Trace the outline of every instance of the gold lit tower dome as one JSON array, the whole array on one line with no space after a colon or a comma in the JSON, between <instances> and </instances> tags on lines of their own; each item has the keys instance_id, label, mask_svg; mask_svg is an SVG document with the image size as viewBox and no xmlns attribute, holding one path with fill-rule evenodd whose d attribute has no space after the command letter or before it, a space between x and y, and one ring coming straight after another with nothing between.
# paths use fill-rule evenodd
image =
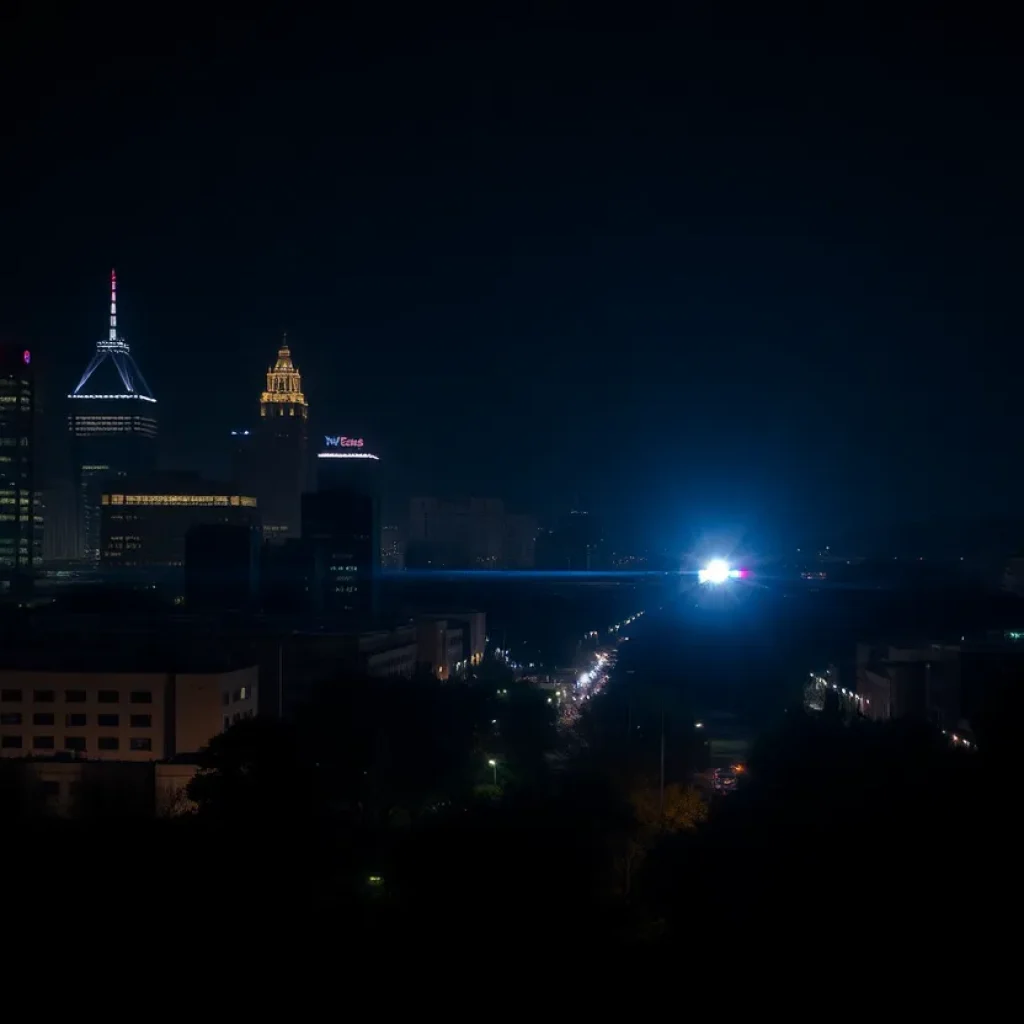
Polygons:
<instances>
[{"instance_id":1,"label":"gold lit tower dome","mask_svg":"<svg viewBox=\"0 0 1024 1024\"><path fill-rule=\"evenodd\" d=\"M286 333L278 352L276 363L267 373L267 386L261 397L261 417L292 416L300 416L304 419L308 418L308 405L302 390L301 375L293 363Z\"/></svg>"}]
</instances>

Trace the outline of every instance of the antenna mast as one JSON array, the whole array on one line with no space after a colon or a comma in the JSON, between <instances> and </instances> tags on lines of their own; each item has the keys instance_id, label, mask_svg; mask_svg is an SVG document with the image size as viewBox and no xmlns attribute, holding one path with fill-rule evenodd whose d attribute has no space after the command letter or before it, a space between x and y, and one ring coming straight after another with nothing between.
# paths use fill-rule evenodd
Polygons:
<instances>
[{"instance_id":1,"label":"antenna mast","mask_svg":"<svg viewBox=\"0 0 1024 1024\"><path fill-rule=\"evenodd\" d=\"M110 315L109 342L116 342L116 328L117 324L116 319L116 270L112 269L111 274L111 290Z\"/></svg>"}]
</instances>

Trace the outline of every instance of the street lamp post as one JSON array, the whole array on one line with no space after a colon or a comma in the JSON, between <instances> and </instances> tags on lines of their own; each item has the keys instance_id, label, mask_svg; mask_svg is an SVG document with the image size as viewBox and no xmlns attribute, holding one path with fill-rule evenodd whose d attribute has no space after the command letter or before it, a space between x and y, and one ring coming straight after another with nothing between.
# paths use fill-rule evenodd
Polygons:
<instances>
[{"instance_id":1,"label":"street lamp post","mask_svg":"<svg viewBox=\"0 0 1024 1024\"><path fill-rule=\"evenodd\" d=\"M496 788L497 784L497 761L494 759L489 759L488 764L492 767L493 773L493 783Z\"/></svg>"}]
</instances>

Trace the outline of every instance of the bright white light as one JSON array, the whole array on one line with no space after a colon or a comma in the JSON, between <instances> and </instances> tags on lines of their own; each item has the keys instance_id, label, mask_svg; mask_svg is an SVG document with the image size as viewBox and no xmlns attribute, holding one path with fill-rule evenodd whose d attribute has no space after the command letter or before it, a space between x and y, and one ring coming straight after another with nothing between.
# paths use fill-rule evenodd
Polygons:
<instances>
[{"instance_id":1,"label":"bright white light","mask_svg":"<svg viewBox=\"0 0 1024 1024\"><path fill-rule=\"evenodd\" d=\"M317 459L353 459L372 460L379 461L379 457L375 454L360 452L324 452L317 455Z\"/></svg>"},{"instance_id":2,"label":"bright white light","mask_svg":"<svg viewBox=\"0 0 1024 1024\"><path fill-rule=\"evenodd\" d=\"M718 559L714 559L703 569L699 571L698 576L700 582L713 584L717 585L726 582L730 575L730 570L728 565L724 560Z\"/></svg>"},{"instance_id":3,"label":"bright white light","mask_svg":"<svg viewBox=\"0 0 1024 1024\"><path fill-rule=\"evenodd\" d=\"M66 397L70 399L81 399L92 400L127 399L140 400L155 403L157 399L147 396L134 393L128 394L103 395L81 394L70 394Z\"/></svg>"}]
</instances>

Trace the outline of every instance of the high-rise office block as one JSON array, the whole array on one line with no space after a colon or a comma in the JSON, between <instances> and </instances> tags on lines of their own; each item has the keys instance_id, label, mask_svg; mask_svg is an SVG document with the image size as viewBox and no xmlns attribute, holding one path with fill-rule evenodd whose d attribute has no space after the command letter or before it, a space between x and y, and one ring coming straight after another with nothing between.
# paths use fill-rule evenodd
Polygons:
<instances>
[{"instance_id":1,"label":"high-rise office block","mask_svg":"<svg viewBox=\"0 0 1024 1024\"><path fill-rule=\"evenodd\" d=\"M380 559L379 515L375 496L350 490L335 490L305 494L302 498L302 517L303 543L315 565L316 593L312 595L314 612L357 625L366 625L375 615Z\"/></svg>"},{"instance_id":2,"label":"high-rise office block","mask_svg":"<svg viewBox=\"0 0 1024 1024\"><path fill-rule=\"evenodd\" d=\"M254 489L259 502L265 540L276 541L299 537L301 530L302 493L306 489L308 449L308 404L302 391L301 375L293 363L286 335L274 366L267 374L267 386L260 399L260 420L255 432L254 459L249 458L250 474L255 474L257 479L237 481L246 489Z\"/></svg>"},{"instance_id":3,"label":"high-rise office block","mask_svg":"<svg viewBox=\"0 0 1024 1024\"><path fill-rule=\"evenodd\" d=\"M94 355L69 399L68 425L72 442L76 496L77 556L96 564L100 557L100 494L119 478L144 475L154 469L157 429L156 400L132 356L127 342L117 334L116 275L111 271L110 321L107 339L97 342Z\"/></svg>"},{"instance_id":4,"label":"high-rise office block","mask_svg":"<svg viewBox=\"0 0 1024 1024\"><path fill-rule=\"evenodd\" d=\"M257 501L253 496L237 494L227 485L205 481L196 474L179 473L156 476L144 481L128 480L117 490L101 494L102 538L101 562L107 568L159 568L184 567L185 561L186 535L191 528L204 524L232 524L255 527L258 522Z\"/></svg>"},{"instance_id":5,"label":"high-rise office block","mask_svg":"<svg viewBox=\"0 0 1024 1024\"><path fill-rule=\"evenodd\" d=\"M35 484L35 401L31 351L21 346L0 345L0 593L23 593L30 589L36 565L40 556L37 499Z\"/></svg>"},{"instance_id":6,"label":"high-rise office block","mask_svg":"<svg viewBox=\"0 0 1024 1024\"><path fill-rule=\"evenodd\" d=\"M324 439L324 449L317 456L318 490L302 497L302 539L314 566L315 592L312 596L314 611L355 624L367 624L376 614L377 587L380 568L380 512L377 475L378 456L369 450L363 438L329 434Z\"/></svg>"}]
</instances>

